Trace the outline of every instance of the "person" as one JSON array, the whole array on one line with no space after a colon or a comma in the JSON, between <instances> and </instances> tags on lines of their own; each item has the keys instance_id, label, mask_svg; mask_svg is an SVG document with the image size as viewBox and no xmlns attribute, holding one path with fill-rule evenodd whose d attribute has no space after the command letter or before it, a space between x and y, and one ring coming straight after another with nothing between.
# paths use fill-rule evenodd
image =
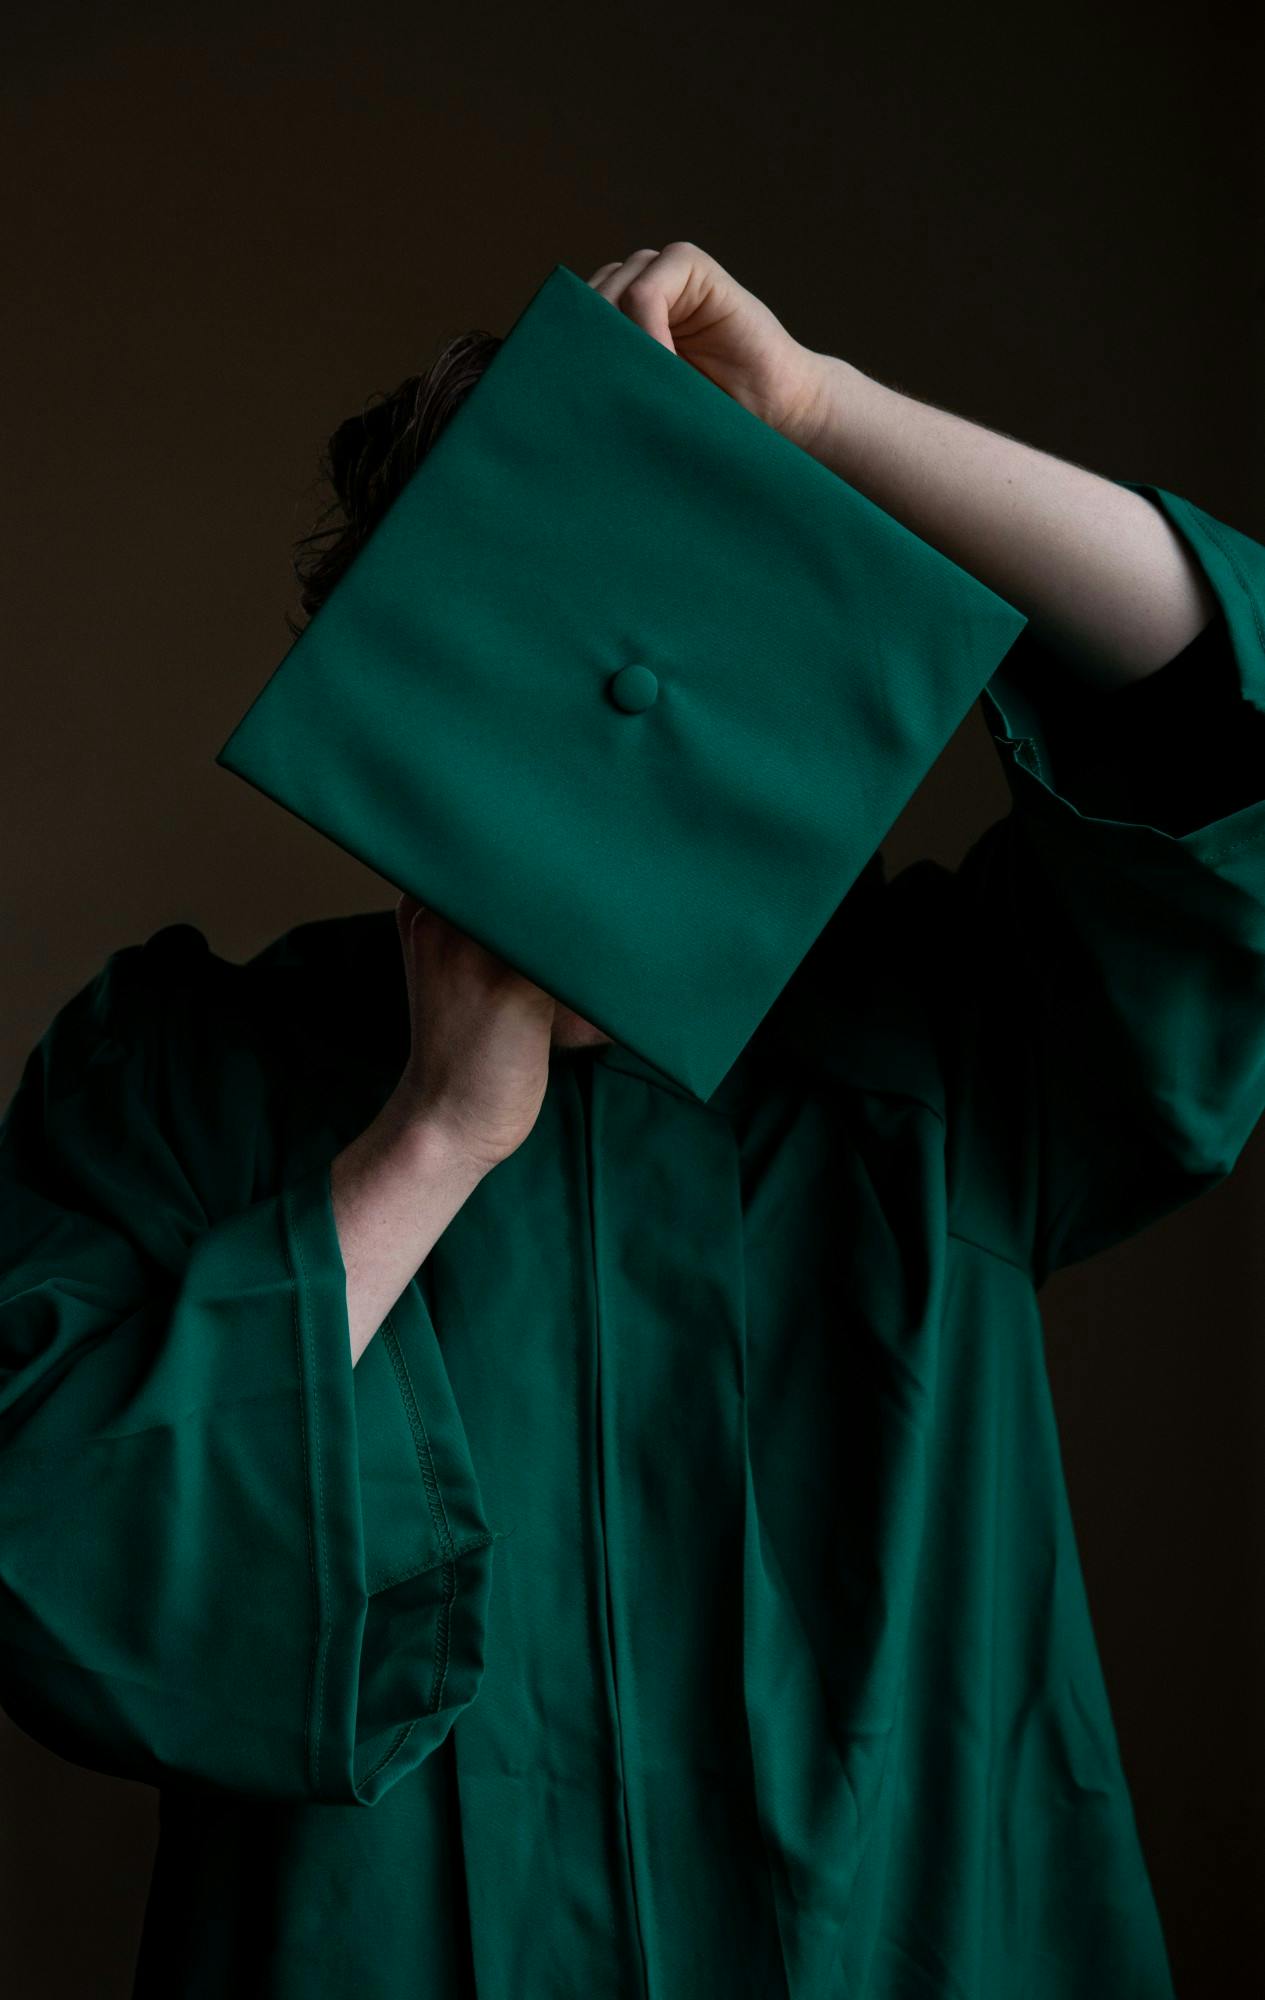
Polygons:
<instances>
[{"instance_id":1,"label":"person","mask_svg":"<svg viewBox=\"0 0 1265 2000\"><path fill-rule=\"evenodd\" d=\"M926 858L891 876L875 854L716 1092L704 1103L406 893L390 908L300 923L239 964L184 922L122 947L58 1012L26 1063L0 1132L0 1699L20 1728L68 1759L160 1788L160 1833L135 1979L139 1996L542 1997L1162 2000L1172 1980L1094 1640L1059 1457L1037 1294L1049 1273L1150 1225L1230 1174L1265 1104L1265 549L1176 494L1109 479L883 385L840 358L812 352L699 246L681 241L601 265L588 282L654 337L1021 609L1030 620L981 700L1012 799L954 869ZM310 618L497 351L475 331L337 431L324 461L336 500L295 561Z\"/></svg>"}]
</instances>

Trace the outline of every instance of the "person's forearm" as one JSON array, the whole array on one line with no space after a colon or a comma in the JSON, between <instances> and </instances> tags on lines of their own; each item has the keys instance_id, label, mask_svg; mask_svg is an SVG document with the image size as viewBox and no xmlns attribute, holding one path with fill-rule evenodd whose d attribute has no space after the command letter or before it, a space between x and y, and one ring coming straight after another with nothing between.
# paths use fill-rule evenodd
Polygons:
<instances>
[{"instance_id":1,"label":"person's forearm","mask_svg":"<svg viewBox=\"0 0 1265 2000\"><path fill-rule=\"evenodd\" d=\"M1075 676L1103 691L1140 678L1174 657L1207 623L1217 608L1209 588L1174 527L1148 498L1070 462L888 388L836 356L815 356L816 391L791 437L890 514L1016 606Z\"/></svg>"},{"instance_id":2,"label":"person's forearm","mask_svg":"<svg viewBox=\"0 0 1265 2000\"><path fill-rule=\"evenodd\" d=\"M330 1171L334 1215L346 1273L348 1316L353 1367L441 1234L487 1171L462 1156L435 1128L402 1114L390 1099L376 1119L333 1159Z\"/></svg>"}]
</instances>

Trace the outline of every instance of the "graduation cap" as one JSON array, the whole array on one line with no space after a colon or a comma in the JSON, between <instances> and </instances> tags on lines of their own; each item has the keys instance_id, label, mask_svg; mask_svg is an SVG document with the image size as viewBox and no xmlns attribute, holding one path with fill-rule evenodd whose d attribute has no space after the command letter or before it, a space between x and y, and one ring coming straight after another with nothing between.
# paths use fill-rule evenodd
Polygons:
<instances>
[{"instance_id":1,"label":"graduation cap","mask_svg":"<svg viewBox=\"0 0 1265 2000\"><path fill-rule=\"evenodd\" d=\"M214 759L466 932L696 1097L709 1097L820 933L1027 621L1017 609L752 413L559 262L531 297L463 400Z\"/></svg>"}]
</instances>

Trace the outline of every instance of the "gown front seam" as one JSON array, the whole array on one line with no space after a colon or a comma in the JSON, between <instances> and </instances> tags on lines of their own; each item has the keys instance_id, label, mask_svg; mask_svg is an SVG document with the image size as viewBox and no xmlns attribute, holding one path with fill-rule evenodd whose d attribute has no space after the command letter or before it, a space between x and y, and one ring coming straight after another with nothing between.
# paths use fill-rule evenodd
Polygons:
<instances>
[{"instance_id":1,"label":"gown front seam","mask_svg":"<svg viewBox=\"0 0 1265 2000\"><path fill-rule=\"evenodd\" d=\"M629 1898L638 1951L643 1995L650 2000L651 1988L639 1898L629 1812L622 1716L619 1698L614 1616L609 1565L607 1486L609 1463L605 1434L604 1371L602 1361L603 1302L597 1236L597 1149L594 1139L595 1117L594 1096L600 1084L594 1066L583 1070L578 1093L584 1130L583 1148L593 1291L597 1465L597 1488L602 1541L603 1604L619 1775L620 1811Z\"/></svg>"}]
</instances>

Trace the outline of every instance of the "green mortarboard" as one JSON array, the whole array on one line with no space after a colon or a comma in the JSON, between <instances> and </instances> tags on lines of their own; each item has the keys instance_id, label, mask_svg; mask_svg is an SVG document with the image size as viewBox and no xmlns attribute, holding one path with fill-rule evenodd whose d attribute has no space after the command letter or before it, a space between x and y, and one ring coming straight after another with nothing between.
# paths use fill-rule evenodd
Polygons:
<instances>
[{"instance_id":1,"label":"green mortarboard","mask_svg":"<svg viewBox=\"0 0 1265 2000\"><path fill-rule=\"evenodd\" d=\"M216 760L442 915L700 1099L710 1097L1027 622L1022 613L684 362L561 263L524 306L485 370L217 754Z\"/></svg>"}]
</instances>

